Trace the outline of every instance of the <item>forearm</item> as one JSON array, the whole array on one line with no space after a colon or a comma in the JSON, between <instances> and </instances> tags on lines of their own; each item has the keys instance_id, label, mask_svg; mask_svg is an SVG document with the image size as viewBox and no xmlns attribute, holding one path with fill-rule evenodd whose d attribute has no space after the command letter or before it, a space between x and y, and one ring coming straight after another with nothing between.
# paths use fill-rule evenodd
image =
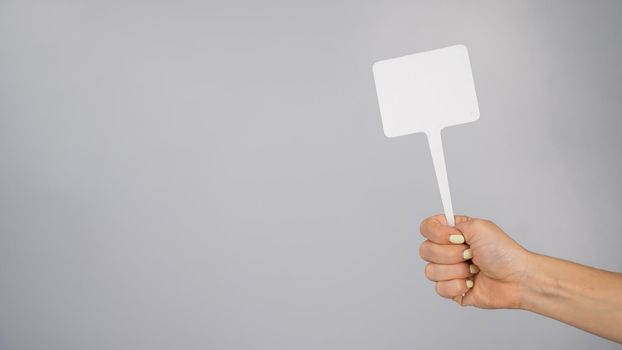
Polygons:
<instances>
[{"instance_id":1,"label":"forearm","mask_svg":"<svg viewBox=\"0 0 622 350\"><path fill-rule=\"evenodd\" d=\"M521 308L550 317L584 330L617 342L622 343L622 274L597 269L563 260L531 253L529 266L521 286Z\"/></svg>"}]
</instances>

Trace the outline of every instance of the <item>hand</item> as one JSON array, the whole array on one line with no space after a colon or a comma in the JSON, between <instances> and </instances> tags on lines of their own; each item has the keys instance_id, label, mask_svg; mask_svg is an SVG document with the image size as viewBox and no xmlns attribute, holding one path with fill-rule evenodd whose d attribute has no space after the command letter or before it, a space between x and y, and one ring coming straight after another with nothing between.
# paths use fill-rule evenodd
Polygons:
<instances>
[{"instance_id":1,"label":"hand","mask_svg":"<svg viewBox=\"0 0 622 350\"><path fill-rule=\"evenodd\" d=\"M495 224L487 220L459 216L455 217L456 227L448 227L444 215L437 215L424 220L421 224L420 231L427 240L420 245L420 257L429 262L425 269L425 276L436 283L436 290L439 295L452 299L460 304L485 308L519 308L521 304L521 283L525 276L530 253L513 240Z\"/></svg>"}]
</instances>

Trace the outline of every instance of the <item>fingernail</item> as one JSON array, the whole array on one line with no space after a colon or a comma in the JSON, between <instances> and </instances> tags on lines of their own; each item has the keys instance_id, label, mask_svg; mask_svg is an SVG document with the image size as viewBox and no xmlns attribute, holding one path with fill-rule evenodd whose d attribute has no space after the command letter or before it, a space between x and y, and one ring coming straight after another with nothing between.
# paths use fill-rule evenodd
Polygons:
<instances>
[{"instance_id":1,"label":"fingernail","mask_svg":"<svg viewBox=\"0 0 622 350\"><path fill-rule=\"evenodd\" d=\"M449 241L454 244L461 244L465 242L464 236L459 234L454 234L449 236Z\"/></svg>"},{"instance_id":2,"label":"fingernail","mask_svg":"<svg viewBox=\"0 0 622 350\"><path fill-rule=\"evenodd\" d=\"M471 249L467 249L463 251L463 258L466 260L470 259L474 256L472 256L472 252Z\"/></svg>"},{"instance_id":3,"label":"fingernail","mask_svg":"<svg viewBox=\"0 0 622 350\"><path fill-rule=\"evenodd\" d=\"M469 267L469 269L470 273L475 274L479 272L480 270L478 266L474 264L470 264Z\"/></svg>"},{"instance_id":4,"label":"fingernail","mask_svg":"<svg viewBox=\"0 0 622 350\"><path fill-rule=\"evenodd\" d=\"M471 280L466 280L466 285L468 289L469 287L469 289L473 287L474 286L474 282Z\"/></svg>"}]
</instances>

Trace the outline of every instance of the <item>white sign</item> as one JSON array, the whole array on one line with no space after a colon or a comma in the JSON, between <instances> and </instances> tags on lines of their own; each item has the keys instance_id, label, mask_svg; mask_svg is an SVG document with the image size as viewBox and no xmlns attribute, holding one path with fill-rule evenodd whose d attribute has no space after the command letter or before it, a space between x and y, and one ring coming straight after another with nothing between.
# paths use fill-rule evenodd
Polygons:
<instances>
[{"instance_id":1,"label":"white sign","mask_svg":"<svg viewBox=\"0 0 622 350\"><path fill-rule=\"evenodd\" d=\"M426 133L430 148L446 218L449 225L454 227L454 218L441 138L441 130L445 127L472 122L479 119L479 111L467 48L463 44L450 47L379 61L373 65L373 70L384 132L387 137L395 137L420 132Z\"/></svg>"}]
</instances>

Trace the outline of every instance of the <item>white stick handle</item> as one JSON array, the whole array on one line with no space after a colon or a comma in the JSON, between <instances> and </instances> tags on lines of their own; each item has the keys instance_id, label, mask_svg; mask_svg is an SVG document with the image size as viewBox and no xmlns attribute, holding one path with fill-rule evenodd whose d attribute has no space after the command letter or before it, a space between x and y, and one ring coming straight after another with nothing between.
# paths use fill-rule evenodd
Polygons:
<instances>
[{"instance_id":1,"label":"white stick handle","mask_svg":"<svg viewBox=\"0 0 622 350\"><path fill-rule=\"evenodd\" d=\"M445 162L440 129L432 132L426 133L428 138L429 145L436 175L444 211L448 225L451 226L455 225L449 185Z\"/></svg>"}]
</instances>

